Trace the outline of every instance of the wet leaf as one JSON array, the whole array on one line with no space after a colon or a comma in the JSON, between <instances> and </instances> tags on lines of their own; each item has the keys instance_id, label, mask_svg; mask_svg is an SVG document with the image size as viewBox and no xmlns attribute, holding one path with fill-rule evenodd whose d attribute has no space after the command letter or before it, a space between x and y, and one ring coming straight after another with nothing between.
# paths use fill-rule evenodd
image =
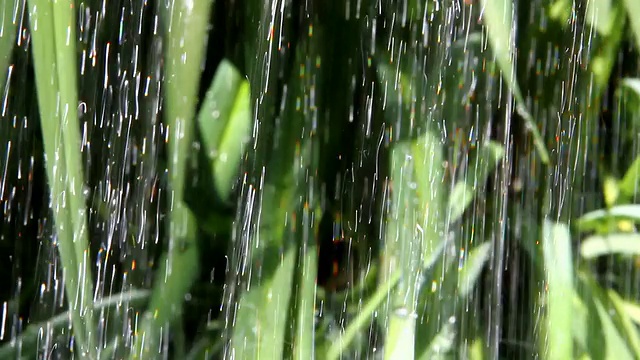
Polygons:
<instances>
[{"instance_id":1,"label":"wet leaf","mask_svg":"<svg viewBox=\"0 0 640 360\"><path fill-rule=\"evenodd\" d=\"M572 359L574 354L572 336L573 301L572 297L574 293L573 286L573 268L571 244L571 235L567 226L563 224L547 222L544 223L542 245L544 257L545 271L547 286L546 305L547 309L546 320L546 330L548 338L543 351L545 358L554 359Z\"/></svg>"},{"instance_id":2,"label":"wet leaf","mask_svg":"<svg viewBox=\"0 0 640 360\"><path fill-rule=\"evenodd\" d=\"M503 77L515 99L517 112L523 119L527 129L533 136L535 146L541 161L545 164L549 162L549 155L541 135L533 118L526 108L522 94L516 78L515 66L513 59L514 47L511 30L513 27L512 20L513 12L511 0L482 0L481 2L483 9L484 23L488 30L488 39Z\"/></svg>"},{"instance_id":3,"label":"wet leaf","mask_svg":"<svg viewBox=\"0 0 640 360\"><path fill-rule=\"evenodd\" d=\"M207 92L202 106L197 116L198 126L202 139L205 154L211 162L212 176L217 193L223 202L227 202L230 193L237 176L244 151L244 146L249 139L252 123L249 84L229 61L223 60L218 67L213 81Z\"/></svg>"}]
</instances>

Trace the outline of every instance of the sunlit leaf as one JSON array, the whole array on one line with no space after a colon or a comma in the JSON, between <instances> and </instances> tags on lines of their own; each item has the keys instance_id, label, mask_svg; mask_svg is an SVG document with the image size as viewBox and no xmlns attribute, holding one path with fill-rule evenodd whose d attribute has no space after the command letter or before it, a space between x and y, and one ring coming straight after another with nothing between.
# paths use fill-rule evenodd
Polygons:
<instances>
[{"instance_id":1,"label":"sunlit leaf","mask_svg":"<svg viewBox=\"0 0 640 360\"><path fill-rule=\"evenodd\" d=\"M637 193L640 188L639 186L640 174L640 157L637 157L631 165L627 170L623 178L619 183L620 192L628 199L633 197ZM640 80L633 79L637 81L638 90L640 91Z\"/></svg>"},{"instance_id":2,"label":"sunlit leaf","mask_svg":"<svg viewBox=\"0 0 640 360\"><path fill-rule=\"evenodd\" d=\"M587 2L587 14L586 12L585 20L597 30L601 35L606 36L610 33L613 19L612 12L612 7L611 0L591 0Z\"/></svg>"},{"instance_id":3,"label":"sunlit leaf","mask_svg":"<svg viewBox=\"0 0 640 360\"><path fill-rule=\"evenodd\" d=\"M613 290L608 290L607 294L612 306L615 310L617 316L615 317L617 321L619 330L626 339L626 343L634 354L634 358L640 358L640 334L637 327L632 321L625 308L625 305L621 297Z\"/></svg>"},{"instance_id":4,"label":"sunlit leaf","mask_svg":"<svg viewBox=\"0 0 640 360\"><path fill-rule=\"evenodd\" d=\"M542 244L544 257L545 273L548 288L547 299L546 331L548 335L547 342L544 347L545 358L554 359L573 359L572 325L573 303L573 269L571 243L571 235L569 229L565 224L547 222L544 223Z\"/></svg>"},{"instance_id":5,"label":"sunlit leaf","mask_svg":"<svg viewBox=\"0 0 640 360\"><path fill-rule=\"evenodd\" d=\"M637 15L640 14L640 2L633 0L623 0L623 2L629 17L630 27L634 35L636 42L636 49L640 51L640 20Z\"/></svg>"},{"instance_id":6,"label":"sunlit leaf","mask_svg":"<svg viewBox=\"0 0 640 360\"><path fill-rule=\"evenodd\" d=\"M582 241L580 249L581 254L584 258L589 259L612 254L629 255L640 255L640 234L610 234L606 235L594 235L589 237Z\"/></svg>"},{"instance_id":7,"label":"sunlit leaf","mask_svg":"<svg viewBox=\"0 0 640 360\"><path fill-rule=\"evenodd\" d=\"M213 81L208 90L197 118L203 145L203 149L207 157L211 161L212 177L218 194L223 201L227 201L242 158L244 146L249 137L252 123L250 103L250 91L248 81L242 77L238 70L228 60L223 60L218 67Z\"/></svg>"},{"instance_id":8,"label":"sunlit leaf","mask_svg":"<svg viewBox=\"0 0 640 360\"><path fill-rule=\"evenodd\" d=\"M599 227L604 220L613 219L619 220L624 219L632 220L635 222L640 222L640 205L618 205L620 206L615 206L609 209L602 209L590 212L584 215L578 219L578 226L580 230L585 231Z\"/></svg>"}]
</instances>

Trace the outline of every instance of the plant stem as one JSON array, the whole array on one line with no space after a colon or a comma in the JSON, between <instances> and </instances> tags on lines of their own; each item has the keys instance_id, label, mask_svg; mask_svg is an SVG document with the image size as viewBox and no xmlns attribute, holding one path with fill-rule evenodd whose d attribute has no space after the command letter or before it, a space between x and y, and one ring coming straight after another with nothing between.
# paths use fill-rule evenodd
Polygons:
<instances>
[{"instance_id":1,"label":"plant stem","mask_svg":"<svg viewBox=\"0 0 640 360\"><path fill-rule=\"evenodd\" d=\"M137 334L131 358L155 358L158 354L161 338L168 330L169 324L179 319L184 298L198 274L198 256L195 232L195 218L184 202L184 194L187 160L191 145L202 61L205 48L211 0L175 0L169 9L162 13L166 27L167 50L165 54L166 70L165 74L166 94L166 120L169 133L168 150L169 159L168 164L170 192L169 237L168 251L163 255L157 274L150 303Z\"/></svg>"}]
</instances>

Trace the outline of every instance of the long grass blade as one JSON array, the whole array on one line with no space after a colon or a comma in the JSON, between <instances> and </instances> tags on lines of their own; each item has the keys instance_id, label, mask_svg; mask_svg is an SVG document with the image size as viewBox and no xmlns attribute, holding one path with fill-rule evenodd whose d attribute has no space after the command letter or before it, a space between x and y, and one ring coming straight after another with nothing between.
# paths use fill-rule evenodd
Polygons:
<instances>
[{"instance_id":1,"label":"long grass blade","mask_svg":"<svg viewBox=\"0 0 640 360\"><path fill-rule=\"evenodd\" d=\"M63 1L55 3L44 0L33 0L28 3L31 10L29 14L33 41L34 66L38 91L38 101L46 159L46 168L54 217L58 248L63 265L66 283L65 288L68 298L74 332L81 354L90 358L96 358L96 343L92 310L93 283L89 261L84 185L77 113L77 100L75 56L75 43L62 34L70 33L70 39L74 39L75 22L73 9L69 2Z\"/></svg>"},{"instance_id":2,"label":"long grass blade","mask_svg":"<svg viewBox=\"0 0 640 360\"><path fill-rule=\"evenodd\" d=\"M23 1L7 0L2 0L2 4L0 8L0 99L0 103L5 103L5 96L8 96L7 88L5 88L9 75L8 71L13 51L17 38L16 32L17 28L18 17L22 12Z\"/></svg>"},{"instance_id":3,"label":"long grass blade","mask_svg":"<svg viewBox=\"0 0 640 360\"><path fill-rule=\"evenodd\" d=\"M498 65L506 82L516 101L517 111L525 122L527 130L531 132L536 149L541 160L545 164L549 163L549 156L543 139L531 115L527 109L519 86L516 77L513 59L514 48L512 42L512 16L513 18L512 0L482 0L481 2L483 9L484 23L488 30L488 39L495 56Z\"/></svg>"},{"instance_id":4,"label":"long grass blade","mask_svg":"<svg viewBox=\"0 0 640 360\"><path fill-rule=\"evenodd\" d=\"M573 269L571 243L571 235L567 226L559 223L553 223L546 221L543 228L543 236L542 243L544 258L546 283L548 288L546 299L546 331L548 335L548 340L543 346L544 359L573 359L572 323L573 305Z\"/></svg>"}]
</instances>

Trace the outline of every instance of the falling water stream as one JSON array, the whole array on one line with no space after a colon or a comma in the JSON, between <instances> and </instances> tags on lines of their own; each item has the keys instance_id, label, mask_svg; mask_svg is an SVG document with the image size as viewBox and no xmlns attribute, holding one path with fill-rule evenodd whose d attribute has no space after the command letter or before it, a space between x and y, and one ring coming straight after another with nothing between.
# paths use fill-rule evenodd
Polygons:
<instances>
[{"instance_id":1,"label":"falling water stream","mask_svg":"<svg viewBox=\"0 0 640 360\"><path fill-rule=\"evenodd\" d=\"M570 359L640 359L640 235L636 232L640 131L640 23L633 0L163 0L0 0L0 331L0 359Z\"/></svg>"}]
</instances>

